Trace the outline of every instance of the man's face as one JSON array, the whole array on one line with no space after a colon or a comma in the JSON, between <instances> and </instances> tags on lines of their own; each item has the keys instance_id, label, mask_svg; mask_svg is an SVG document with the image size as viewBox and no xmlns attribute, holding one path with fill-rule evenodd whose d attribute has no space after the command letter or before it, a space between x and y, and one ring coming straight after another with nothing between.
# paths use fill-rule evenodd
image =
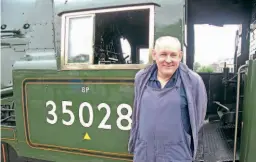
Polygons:
<instances>
[{"instance_id":1,"label":"man's face","mask_svg":"<svg viewBox=\"0 0 256 162\"><path fill-rule=\"evenodd\" d=\"M155 59L157 66L160 73L164 75L169 76L173 75L173 74L176 70L177 69L182 58L182 52L180 50L172 49L164 49L156 51L154 50L152 55L154 61Z\"/></svg>"}]
</instances>

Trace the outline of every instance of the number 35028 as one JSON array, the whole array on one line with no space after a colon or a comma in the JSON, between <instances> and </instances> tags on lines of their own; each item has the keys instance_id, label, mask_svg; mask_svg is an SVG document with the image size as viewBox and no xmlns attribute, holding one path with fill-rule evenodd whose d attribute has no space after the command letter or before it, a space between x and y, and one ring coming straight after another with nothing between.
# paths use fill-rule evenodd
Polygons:
<instances>
[{"instance_id":1,"label":"number 35028","mask_svg":"<svg viewBox=\"0 0 256 162\"><path fill-rule=\"evenodd\" d=\"M131 106L127 104L121 104L116 108L118 117L116 121L117 127L121 130L129 130L131 129L132 119L131 121L132 110ZM79 109L79 120L82 126L86 127L90 127L93 123L94 116L93 109L90 103L86 102L84 102L80 104ZM98 128L105 129L111 129L111 125L107 124L106 124L111 114L111 110L109 105L105 103L101 103L96 107L99 111L104 108L106 109L106 113L105 115L98 126ZM73 112L67 108L72 106L72 101L62 101L62 112L63 114L67 114L71 117L67 120L62 119L62 123L69 126L73 124L75 120L75 116ZM46 102L46 107L50 107L51 105L51 110L47 113L52 116L52 119L46 118L47 122L50 124L54 124L56 123L58 118L56 112L56 105L54 101L50 100ZM89 111L89 118L88 122L84 122L83 112L86 107ZM129 125L123 126L121 122L123 120L127 120ZM127 110L127 114L125 114L125 115L121 113L122 109L126 109Z\"/></svg>"}]
</instances>

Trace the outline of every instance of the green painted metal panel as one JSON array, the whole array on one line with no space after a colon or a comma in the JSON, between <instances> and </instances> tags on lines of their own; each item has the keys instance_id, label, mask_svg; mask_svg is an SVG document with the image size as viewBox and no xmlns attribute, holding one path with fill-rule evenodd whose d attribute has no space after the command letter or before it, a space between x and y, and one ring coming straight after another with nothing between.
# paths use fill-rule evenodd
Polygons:
<instances>
[{"instance_id":1,"label":"green painted metal panel","mask_svg":"<svg viewBox=\"0 0 256 162\"><path fill-rule=\"evenodd\" d=\"M76 84L72 82L61 80L57 81L45 79L42 83L33 81L27 81L25 87L25 101L28 124L28 131L30 138L30 142L37 147L37 145L49 145L60 147L66 147L74 149L82 149L102 152L127 154L127 144L123 141L127 141L131 124L127 121L130 120L132 111L133 83L128 83L124 82L121 84L116 81L106 82L104 79L94 83L80 83ZM87 132L91 140L83 140ZM123 114L119 115L121 109ZM38 131L39 128L45 131ZM66 103L68 106L62 106ZM45 105L49 103L47 107Z\"/></svg>"},{"instance_id":2,"label":"green painted metal panel","mask_svg":"<svg viewBox=\"0 0 256 162\"><path fill-rule=\"evenodd\" d=\"M15 127L9 127L1 126L1 140L7 140L7 141L11 140L15 140L16 138L15 131Z\"/></svg>"},{"instance_id":3,"label":"green painted metal panel","mask_svg":"<svg viewBox=\"0 0 256 162\"><path fill-rule=\"evenodd\" d=\"M45 150L37 149L33 149L27 145L25 144L21 145L20 145L17 150L20 156L21 155L25 155L26 157L30 157L36 159L44 159L53 162L125 162L129 161L132 162L132 160L120 160L112 158L107 158L96 156L90 156L79 154L73 154L68 152L62 151ZM35 162L34 160L33 162Z\"/></svg>"},{"instance_id":4,"label":"green painted metal panel","mask_svg":"<svg viewBox=\"0 0 256 162\"><path fill-rule=\"evenodd\" d=\"M61 37L61 18L56 14L64 10L94 7L104 7L113 5L121 5L137 3L145 3L150 1L146 0L138 2L134 1L114 0L102 3L98 0L88 2L83 0L71 1L56 0L44 2L47 4L52 4L52 8L47 8L38 4L41 10L49 11L49 14L30 14L32 9L37 11L38 8L30 8L18 7L20 13L26 13L22 17L30 19L25 15L28 13L39 23L44 22L46 17L50 19L54 18L53 30L54 34L48 32L42 36L42 32L43 27L38 25L33 32L33 39L29 39L33 45L39 45L46 48L49 43L55 46L53 50L29 49L31 56L14 64L13 78L16 122L15 135L16 141L8 141L13 147L20 157L22 156L58 162L80 162L89 161L93 162L132 161L130 155L126 155L120 158L109 155L109 156L86 154L82 151L78 153L77 148L95 150L103 152L127 154L127 149L129 130L122 130L118 129L117 124L118 115L117 110L118 105L125 103L132 107L133 99L133 84L125 85L120 82L113 84L98 84L96 85L88 84L89 90L88 94L81 93L79 85L73 84L74 78L80 78L84 79L96 77L103 81L107 78L115 78L122 80L125 78L134 78L135 74L139 69L135 70L96 70L90 71L86 70L62 71L58 70L56 66L59 62ZM183 42L183 30L182 32L184 18L183 7L184 1L167 0L155 1L151 1L157 3L161 6L156 8L155 17L155 28L154 39L164 35L173 35ZM86 101L91 104L94 112L94 119L90 128L86 128L82 126L79 120L79 105ZM51 99L56 103L56 111L58 114L58 119L56 124L50 124L46 122L47 114L46 101ZM72 106L67 108L74 112L75 120L71 126L63 126L62 119L69 120L68 114L62 114L61 103L64 100L72 101ZM103 107L99 112L97 106L103 102L109 105L111 111L109 120L105 123L111 124L111 131L97 128L107 112ZM38 84L28 84L26 88L28 101L27 100L28 120L26 124L23 119L27 119L24 109L23 81L30 78L42 79ZM47 78L61 79L62 78L69 78L73 80L66 84L44 84ZM85 122L88 122L88 109L84 108L84 115ZM58 145L59 149L53 147L49 148L42 147L42 144L54 145ZM21 5L34 6L36 1L29 3L18 3ZM87 131L92 140L84 140L83 138ZM69 151L60 149L60 147L71 147L75 149ZM26 128L29 124L30 138L26 138L27 133ZM2 133L5 137L12 135L11 133ZM52 25L52 21L47 21L47 27ZM121 124L125 125L128 123L123 120ZM33 143L41 144L40 148L39 145L33 145ZM52 10L54 10L54 16L52 16ZM123 110L124 115L127 111ZM89 5L95 2L95 5ZM54 41L51 40L54 35ZM18 21L21 18L17 17Z\"/></svg>"},{"instance_id":5,"label":"green painted metal panel","mask_svg":"<svg viewBox=\"0 0 256 162\"><path fill-rule=\"evenodd\" d=\"M243 162L248 162L255 161L256 157L255 150L256 152L256 128L253 123L256 123L256 85L256 60L252 61L251 59L249 62L248 73L246 77L245 93L244 97L245 97L243 112L243 127L242 131L241 148L241 152L240 161Z\"/></svg>"},{"instance_id":6,"label":"green painted metal panel","mask_svg":"<svg viewBox=\"0 0 256 162\"><path fill-rule=\"evenodd\" d=\"M30 157L52 161L70 162L70 159L76 159L75 161L93 160L105 162L112 161L131 161L132 156L128 154L127 149L129 130L120 130L117 126L117 108L120 104L125 103L132 107L133 101L133 80L137 70L109 70L106 74L106 70L90 71L55 71L51 70L45 71L37 71L35 70L25 71L18 70L14 72L15 93L17 100L16 102L17 106L15 110L16 114L21 114L16 117L17 138L19 142L16 148L20 155ZM94 114L94 119L90 128L86 128L81 125L79 118L79 105L83 102L87 102L91 104ZM67 126L62 123L62 119L69 120L69 116L62 113L61 101L72 101L72 106L66 108L73 111L75 117L75 121L71 126ZM111 110L110 117L106 124L111 124L111 131L107 129L104 130L97 127L107 113L105 107L100 110L96 107L101 103L105 103L109 105ZM52 115L47 115L47 110L51 110L51 106L46 107L46 102L50 99L56 103L56 110L58 117L56 124L50 124L46 122L46 117L52 119ZM32 144L27 141L24 123L24 113L23 109L27 94L27 98L28 120L30 132L30 138ZM92 150L96 151L107 152L105 156L97 152L96 155L86 154L84 150ZM91 78L98 80L98 84L85 83L82 81ZM88 123L88 109L84 108L84 121ZM84 140L83 138L86 132L90 135L91 140ZM41 144L54 145L58 146L58 150L56 147L47 148ZM86 93L81 92L83 87L89 87L89 91ZM70 147L65 150L60 150L59 147ZM122 125L128 125L127 121L123 120ZM123 109L121 113L126 114L127 110ZM111 77L114 81L106 83ZM124 154L122 157L113 154ZM80 153L78 149L83 149ZM68 78L69 80L62 84ZM22 89L26 86L25 91ZM35 143L40 144L42 145L35 145ZM73 148L71 152L70 148Z\"/></svg>"}]
</instances>

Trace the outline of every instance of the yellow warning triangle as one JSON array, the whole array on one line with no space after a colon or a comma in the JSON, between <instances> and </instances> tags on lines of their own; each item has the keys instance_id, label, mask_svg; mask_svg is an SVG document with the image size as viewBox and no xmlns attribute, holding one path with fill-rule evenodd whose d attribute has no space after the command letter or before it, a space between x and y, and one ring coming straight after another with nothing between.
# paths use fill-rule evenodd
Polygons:
<instances>
[{"instance_id":1,"label":"yellow warning triangle","mask_svg":"<svg viewBox=\"0 0 256 162\"><path fill-rule=\"evenodd\" d=\"M89 140L91 140L90 136L89 136L87 132L84 136L84 139Z\"/></svg>"}]
</instances>

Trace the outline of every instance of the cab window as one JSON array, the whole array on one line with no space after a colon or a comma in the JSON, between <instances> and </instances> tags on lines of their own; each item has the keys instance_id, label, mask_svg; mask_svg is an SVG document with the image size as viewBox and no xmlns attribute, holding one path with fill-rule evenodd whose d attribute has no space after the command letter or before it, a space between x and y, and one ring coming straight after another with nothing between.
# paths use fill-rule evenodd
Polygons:
<instances>
[{"instance_id":1,"label":"cab window","mask_svg":"<svg viewBox=\"0 0 256 162\"><path fill-rule=\"evenodd\" d=\"M135 6L86 11L74 13L67 13L62 15L63 26L62 37L62 44L61 59L62 69L118 69L122 69L141 68L150 63L150 52L153 46L154 32L154 6L150 5L143 6ZM142 49L138 50L139 47L143 47Z\"/></svg>"}]
</instances>

